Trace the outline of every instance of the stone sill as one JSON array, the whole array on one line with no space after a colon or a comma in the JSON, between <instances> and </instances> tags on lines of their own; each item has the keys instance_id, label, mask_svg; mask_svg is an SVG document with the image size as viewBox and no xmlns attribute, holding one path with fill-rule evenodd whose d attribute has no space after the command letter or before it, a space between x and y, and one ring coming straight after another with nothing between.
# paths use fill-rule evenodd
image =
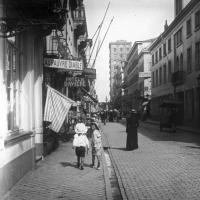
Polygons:
<instances>
[{"instance_id":1,"label":"stone sill","mask_svg":"<svg viewBox=\"0 0 200 200\"><path fill-rule=\"evenodd\" d=\"M30 132L19 131L19 132L14 133L11 135L7 137L6 138L4 142L6 148L7 147L8 147L13 145L17 143L27 139L30 138L33 134L34 133L30 131Z\"/></svg>"}]
</instances>

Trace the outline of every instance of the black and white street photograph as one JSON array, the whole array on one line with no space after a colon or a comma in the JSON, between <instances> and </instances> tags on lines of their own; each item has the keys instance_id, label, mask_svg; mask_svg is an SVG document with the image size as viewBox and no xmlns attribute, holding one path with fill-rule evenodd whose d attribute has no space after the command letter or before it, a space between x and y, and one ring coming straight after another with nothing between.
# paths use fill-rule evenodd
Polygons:
<instances>
[{"instance_id":1,"label":"black and white street photograph","mask_svg":"<svg viewBox=\"0 0 200 200\"><path fill-rule=\"evenodd\" d=\"M0 200L200 200L200 0L0 0Z\"/></svg>"}]
</instances>

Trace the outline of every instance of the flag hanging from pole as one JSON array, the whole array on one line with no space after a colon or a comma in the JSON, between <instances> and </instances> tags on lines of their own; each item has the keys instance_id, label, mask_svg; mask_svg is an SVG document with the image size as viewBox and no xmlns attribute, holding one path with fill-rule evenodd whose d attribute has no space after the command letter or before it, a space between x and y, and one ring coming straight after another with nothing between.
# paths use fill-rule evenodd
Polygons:
<instances>
[{"instance_id":1,"label":"flag hanging from pole","mask_svg":"<svg viewBox=\"0 0 200 200\"><path fill-rule=\"evenodd\" d=\"M44 116L44 121L48 121L52 123L51 124L49 127L51 129L56 132L60 132L59 131L63 123L70 108L74 101L65 96L61 93L54 89L49 86L47 86L47 93L45 105Z\"/></svg>"}]
</instances>

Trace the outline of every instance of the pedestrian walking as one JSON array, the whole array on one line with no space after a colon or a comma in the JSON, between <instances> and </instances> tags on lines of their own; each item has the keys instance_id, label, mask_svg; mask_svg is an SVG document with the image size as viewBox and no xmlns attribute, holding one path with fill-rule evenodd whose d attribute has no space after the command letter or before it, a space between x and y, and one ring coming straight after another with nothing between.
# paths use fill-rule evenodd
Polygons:
<instances>
[{"instance_id":1,"label":"pedestrian walking","mask_svg":"<svg viewBox=\"0 0 200 200\"><path fill-rule=\"evenodd\" d=\"M127 123L126 127L127 137L126 146L126 150L133 150L138 148L138 138L137 129L139 125L139 116L137 112L135 111L137 110L132 109L130 113L127 118Z\"/></svg>"},{"instance_id":2,"label":"pedestrian walking","mask_svg":"<svg viewBox=\"0 0 200 200\"><path fill-rule=\"evenodd\" d=\"M82 171L84 168L84 163L85 153L87 152L88 155L89 145L89 141L86 135L85 135L87 132L87 128L84 123L77 123L75 127L75 130L76 134L74 136L73 144L73 148L75 148L75 152L77 157L77 167L81 169Z\"/></svg>"},{"instance_id":3,"label":"pedestrian walking","mask_svg":"<svg viewBox=\"0 0 200 200\"><path fill-rule=\"evenodd\" d=\"M101 159L102 149L102 140L100 131L98 125L96 123L92 123L91 125L92 133L91 143L92 151L92 165L90 166L95 167L95 156L97 159L97 168L98 170L101 169L100 166Z\"/></svg>"}]
</instances>

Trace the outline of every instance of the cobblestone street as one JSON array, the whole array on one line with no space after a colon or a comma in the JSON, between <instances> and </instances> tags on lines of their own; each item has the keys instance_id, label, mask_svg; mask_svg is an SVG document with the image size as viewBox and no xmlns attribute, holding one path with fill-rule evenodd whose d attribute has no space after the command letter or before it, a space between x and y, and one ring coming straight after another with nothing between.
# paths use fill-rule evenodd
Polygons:
<instances>
[{"instance_id":1,"label":"cobblestone street","mask_svg":"<svg viewBox=\"0 0 200 200\"><path fill-rule=\"evenodd\" d=\"M200 136L189 133L183 133L179 132L172 135L165 132L159 132L157 127L145 124L139 129L139 149L134 151L125 151L126 137L125 127L123 125L114 123L107 123L107 125L102 127L110 145L110 150L109 150L119 181L120 187L122 191L123 199L153 199L151 200L159 199L173 200L186 199L184 200L193 199L200 199L200 145L199 147Z\"/></svg>"}]
</instances>

